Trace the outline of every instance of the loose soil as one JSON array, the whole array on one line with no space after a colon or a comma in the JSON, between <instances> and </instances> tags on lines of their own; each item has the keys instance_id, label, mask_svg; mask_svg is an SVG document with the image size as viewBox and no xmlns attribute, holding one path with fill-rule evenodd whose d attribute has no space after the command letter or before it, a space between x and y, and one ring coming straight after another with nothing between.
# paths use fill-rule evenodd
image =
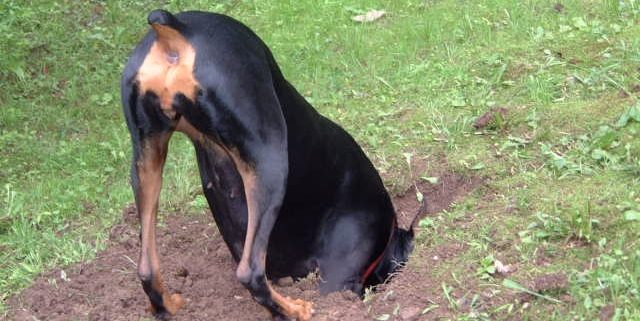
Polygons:
<instances>
[{"instance_id":1,"label":"loose soil","mask_svg":"<svg viewBox=\"0 0 640 321\"><path fill-rule=\"evenodd\" d=\"M147 309L148 303L137 276L136 265L139 248L137 215L133 207L125 208L123 222L111 229L108 249L98 254L94 261L57 269L40 276L31 287L8 300L9 320L111 320L153 320ZM172 291L181 293L188 304L172 320L270 320L268 313L256 303L235 277L235 263L220 236L210 215L172 214L158 228L158 247L165 280ZM339 320L359 321L380 318L390 320L414 320L430 305L440 306L421 316L447 317L446 303L442 301L440 280L430 279L428 271L435 256L445 260L466 249L462 244L449 244L436 248L417 248L408 267L386 284L382 285L374 295L367 295L365 302L352 293L346 292L320 296L316 291L314 277L296 281L282 280L274 287L287 296L314 301L314 317L314 321ZM441 211L470 192L482 182L479 178L471 178L449 171L443 171L435 175L439 177L437 185L418 181L417 186L427 199L426 216ZM420 208L413 189L394 199L401 226L407 226Z\"/></svg>"}]
</instances>

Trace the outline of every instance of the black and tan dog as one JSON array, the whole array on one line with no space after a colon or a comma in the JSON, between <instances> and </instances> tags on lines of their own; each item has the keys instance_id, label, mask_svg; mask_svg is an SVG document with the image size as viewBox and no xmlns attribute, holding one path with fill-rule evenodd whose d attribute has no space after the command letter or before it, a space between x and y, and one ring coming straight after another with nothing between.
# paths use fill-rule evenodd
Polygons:
<instances>
[{"instance_id":1,"label":"black and tan dog","mask_svg":"<svg viewBox=\"0 0 640 321\"><path fill-rule=\"evenodd\" d=\"M138 273L156 316L165 317L175 313L184 303L180 295L168 292L161 275L155 235L156 215L169 139L175 130L189 135L195 148L204 192L220 232L238 264L236 275L257 302L269 310L275 319L309 320L313 310L310 302L281 296L268 284L267 279L288 276L301 277L317 269L321 277L320 290L325 293L347 289L362 294L364 287L382 282L406 259L412 247L413 231L398 228L392 203L376 170L352 137L339 126L317 113L283 76L269 49L249 28L227 16L201 12L185 12L175 15L158 9L149 15L148 21L152 28L132 54L124 72L121 86L124 111L133 142L132 183L141 223L142 245Z\"/></svg>"}]
</instances>

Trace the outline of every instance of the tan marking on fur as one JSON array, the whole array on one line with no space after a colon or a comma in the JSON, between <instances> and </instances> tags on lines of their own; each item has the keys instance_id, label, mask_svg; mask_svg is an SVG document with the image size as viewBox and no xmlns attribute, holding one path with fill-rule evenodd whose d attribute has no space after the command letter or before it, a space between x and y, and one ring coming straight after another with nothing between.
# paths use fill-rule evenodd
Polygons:
<instances>
[{"instance_id":1,"label":"tan marking on fur","mask_svg":"<svg viewBox=\"0 0 640 321\"><path fill-rule=\"evenodd\" d=\"M287 296L286 297L275 291L268 281L267 284L271 297L275 303L282 307L283 313L288 317L300 321L306 321L310 320L314 312L313 303L311 302L300 299L293 299ZM266 249L257 254L264 268L266 261Z\"/></svg>"},{"instance_id":2,"label":"tan marking on fur","mask_svg":"<svg viewBox=\"0 0 640 321\"><path fill-rule=\"evenodd\" d=\"M162 183L162 175L168 147L168 142L172 134L168 133L160 136L150 138L142 143L143 147L141 159L136 163L139 181L139 214L141 225L141 249L138 268L139 274L150 275L154 278L151 281L153 289L162 295L164 308L170 313L174 314L184 305L184 301L179 294L171 294L166 287L161 274L160 265L160 261L157 253L156 240L156 228L158 204Z\"/></svg>"},{"instance_id":3,"label":"tan marking on fur","mask_svg":"<svg viewBox=\"0 0 640 321\"><path fill-rule=\"evenodd\" d=\"M248 217L246 235L241 258L236 271L236 276L241 279L249 276L251 272L250 263L251 253L253 249L253 245L258 226L257 224L257 220L259 216L257 200L255 196L256 190L256 174L252 166L243 160L235 150L230 150L228 154L233 161L240 175L243 182L247 206Z\"/></svg>"},{"instance_id":4,"label":"tan marking on fur","mask_svg":"<svg viewBox=\"0 0 640 321\"><path fill-rule=\"evenodd\" d=\"M313 303L311 302L300 299L293 299L289 297L285 297L281 295L277 292L269 285L270 292L273 299L278 305L282 307L286 316L294 319L300 321L306 321L310 320L312 315L314 312L313 307Z\"/></svg>"},{"instance_id":5,"label":"tan marking on fur","mask_svg":"<svg viewBox=\"0 0 640 321\"><path fill-rule=\"evenodd\" d=\"M172 107L172 103L176 94L181 93L194 102L200 86L194 75L195 51L193 47L188 40L181 35L178 31L169 27L157 24L152 25L157 35L157 40L153 43L138 72L137 77L140 87L141 93L151 92L155 93L160 99L162 109L168 117L172 118L176 115Z\"/></svg>"},{"instance_id":6,"label":"tan marking on fur","mask_svg":"<svg viewBox=\"0 0 640 321\"><path fill-rule=\"evenodd\" d=\"M189 122L183 117L181 117L177 123L176 126L176 131L182 132L186 134L187 136L193 140L197 141L200 143L204 143L205 141L205 135L197 129Z\"/></svg>"}]
</instances>

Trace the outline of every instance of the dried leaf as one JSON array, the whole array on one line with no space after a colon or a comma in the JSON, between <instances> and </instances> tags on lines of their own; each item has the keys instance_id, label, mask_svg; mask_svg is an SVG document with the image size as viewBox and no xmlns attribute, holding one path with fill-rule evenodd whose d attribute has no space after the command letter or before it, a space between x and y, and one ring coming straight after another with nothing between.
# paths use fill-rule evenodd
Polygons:
<instances>
[{"instance_id":1,"label":"dried leaf","mask_svg":"<svg viewBox=\"0 0 640 321\"><path fill-rule=\"evenodd\" d=\"M423 176L420 178L427 182L431 184L437 184L439 180L439 178L437 177L429 177Z\"/></svg>"},{"instance_id":2,"label":"dried leaf","mask_svg":"<svg viewBox=\"0 0 640 321\"><path fill-rule=\"evenodd\" d=\"M376 320L383 321L389 320L390 316L389 314L383 314L381 315L377 317L376 316Z\"/></svg>"},{"instance_id":3,"label":"dried leaf","mask_svg":"<svg viewBox=\"0 0 640 321\"><path fill-rule=\"evenodd\" d=\"M504 265L501 261L497 260L494 260L494 265L496 273L503 275L507 275L515 271L516 267L510 264L506 265Z\"/></svg>"},{"instance_id":4,"label":"dried leaf","mask_svg":"<svg viewBox=\"0 0 640 321\"><path fill-rule=\"evenodd\" d=\"M353 20L359 22L372 22L379 19L384 16L386 12L382 10L371 10L366 13L361 15L359 15L352 17Z\"/></svg>"}]
</instances>

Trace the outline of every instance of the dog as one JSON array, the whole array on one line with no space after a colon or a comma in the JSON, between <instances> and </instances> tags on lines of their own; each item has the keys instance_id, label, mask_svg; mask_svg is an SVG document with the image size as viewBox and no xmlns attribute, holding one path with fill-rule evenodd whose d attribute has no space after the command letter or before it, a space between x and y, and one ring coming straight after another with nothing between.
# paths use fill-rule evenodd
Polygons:
<instances>
[{"instance_id":1,"label":"dog","mask_svg":"<svg viewBox=\"0 0 640 321\"><path fill-rule=\"evenodd\" d=\"M299 278L317 270L321 280L319 287L321 293L349 290L362 295L365 288L383 282L406 261L413 247L413 222L408 229L399 228L393 205L377 171L353 138L339 126L318 113L284 77L269 49L257 35L243 24L225 15L193 11L174 14L156 9L147 16L151 28L132 53L125 68L121 84L122 104L133 147L131 180L141 225L141 251L138 267L138 274L155 316L161 319L174 315L185 303L180 294L171 294L163 282L156 247L156 219L164 165L171 136L175 131L187 134L194 146L204 193L222 236L237 264L236 277L250 292L253 298L270 312L274 320L309 320L313 312L312 302L282 296L272 288L268 280L288 276Z\"/></svg>"}]
</instances>

